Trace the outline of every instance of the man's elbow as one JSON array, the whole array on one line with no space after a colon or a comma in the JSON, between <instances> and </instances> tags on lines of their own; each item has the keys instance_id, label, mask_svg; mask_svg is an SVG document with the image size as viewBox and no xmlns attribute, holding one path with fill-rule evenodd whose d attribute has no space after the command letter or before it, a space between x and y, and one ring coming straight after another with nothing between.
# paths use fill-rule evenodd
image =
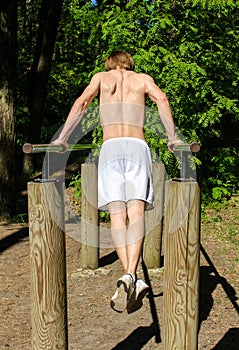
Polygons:
<instances>
[{"instance_id":1,"label":"man's elbow","mask_svg":"<svg viewBox=\"0 0 239 350\"><path fill-rule=\"evenodd\" d=\"M161 94L159 94L161 95L157 97L156 101L157 105L162 105L169 106L169 102L167 96L163 93Z\"/></svg>"},{"instance_id":2,"label":"man's elbow","mask_svg":"<svg viewBox=\"0 0 239 350\"><path fill-rule=\"evenodd\" d=\"M76 99L74 103L74 107L80 112L83 110L84 106L86 103L86 101L80 97Z\"/></svg>"},{"instance_id":3,"label":"man's elbow","mask_svg":"<svg viewBox=\"0 0 239 350\"><path fill-rule=\"evenodd\" d=\"M74 103L71 109L70 114L71 116L80 117L82 112L84 111L84 103L79 97Z\"/></svg>"}]
</instances>

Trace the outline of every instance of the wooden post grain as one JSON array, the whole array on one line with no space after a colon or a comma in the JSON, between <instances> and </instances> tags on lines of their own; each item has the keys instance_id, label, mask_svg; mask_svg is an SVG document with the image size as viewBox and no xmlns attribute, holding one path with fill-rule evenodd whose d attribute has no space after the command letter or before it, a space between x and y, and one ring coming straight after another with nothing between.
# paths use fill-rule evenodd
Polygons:
<instances>
[{"instance_id":1,"label":"wooden post grain","mask_svg":"<svg viewBox=\"0 0 239 350\"><path fill-rule=\"evenodd\" d=\"M64 217L63 184L51 181L47 182L32 182L28 183L28 201L30 248L31 289L31 307L32 329L32 350L49 350L60 349L64 350L68 349L67 340L67 316L66 293L66 273L65 250Z\"/></svg>"},{"instance_id":2,"label":"wooden post grain","mask_svg":"<svg viewBox=\"0 0 239 350\"><path fill-rule=\"evenodd\" d=\"M196 350L198 346L198 320L199 288L199 262L200 240L199 235L200 227L200 192L197 182L182 182L166 181L165 221L165 251L164 264L165 268L164 273L164 311L163 350L170 350L175 349L182 350Z\"/></svg>"},{"instance_id":3,"label":"wooden post grain","mask_svg":"<svg viewBox=\"0 0 239 350\"><path fill-rule=\"evenodd\" d=\"M152 169L153 173L154 191L154 209L145 212L145 237L143 249L143 258L147 268L157 268L161 267L161 253L162 237L163 219L164 197L164 193L166 173L165 168L163 163L159 162L155 162Z\"/></svg>"},{"instance_id":4,"label":"wooden post grain","mask_svg":"<svg viewBox=\"0 0 239 350\"><path fill-rule=\"evenodd\" d=\"M82 187L81 206L81 231L80 260L80 264L81 268L86 269L97 269L99 265L99 226L98 201L98 174L96 166L94 163L86 163L81 165L81 183Z\"/></svg>"}]
</instances>

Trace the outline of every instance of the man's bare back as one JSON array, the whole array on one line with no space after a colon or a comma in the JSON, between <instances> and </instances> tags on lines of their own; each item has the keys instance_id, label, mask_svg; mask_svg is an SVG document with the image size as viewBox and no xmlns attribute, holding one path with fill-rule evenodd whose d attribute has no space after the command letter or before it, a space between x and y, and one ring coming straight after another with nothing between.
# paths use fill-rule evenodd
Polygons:
<instances>
[{"instance_id":1,"label":"man's bare back","mask_svg":"<svg viewBox=\"0 0 239 350\"><path fill-rule=\"evenodd\" d=\"M134 137L144 139L144 134L143 129L144 123L145 101L145 85L143 75L137 74L133 72L120 69L102 73L99 73L100 85L100 118L103 131L103 137L104 141L114 137Z\"/></svg>"},{"instance_id":2,"label":"man's bare back","mask_svg":"<svg viewBox=\"0 0 239 350\"><path fill-rule=\"evenodd\" d=\"M174 124L169 103L165 95L150 76L145 74L138 74L133 71L118 67L107 72L101 72L94 75L90 83L73 105L67 118L66 123L59 138L54 142L57 143L67 144L67 140L75 125L83 116L84 112L92 101L95 96L99 95L99 104L101 124L103 131L103 141L113 138L122 137L134 137L144 140L144 131L145 99L147 95L151 100L157 104L160 117L168 134L169 145L178 142L175 132Z\"/></svg>"}]
</instances>

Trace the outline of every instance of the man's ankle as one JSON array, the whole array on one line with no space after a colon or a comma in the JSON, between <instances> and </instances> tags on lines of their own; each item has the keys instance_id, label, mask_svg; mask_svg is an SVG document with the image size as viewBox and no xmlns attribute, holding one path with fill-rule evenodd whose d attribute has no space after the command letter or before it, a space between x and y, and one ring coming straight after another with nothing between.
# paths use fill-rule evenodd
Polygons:
<instances>
[{"instance_id":1,"label":"man's ankle","mask_svg":"<svg viewBox=\"0 0 239 350\"><path fill-rule=\"evenodd\" d=\"M129 272L125 273L129 275L132 277L133 283L135 283L137 279L137 278L136 274Z\"/></svg>"}]
</instances>

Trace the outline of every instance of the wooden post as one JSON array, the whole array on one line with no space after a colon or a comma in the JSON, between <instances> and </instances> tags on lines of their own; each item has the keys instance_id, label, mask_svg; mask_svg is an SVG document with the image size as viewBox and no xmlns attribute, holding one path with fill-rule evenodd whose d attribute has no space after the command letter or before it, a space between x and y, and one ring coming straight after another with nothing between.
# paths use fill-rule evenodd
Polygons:
<instances>
[{"instance_id":1,"label":"wooden post","mask_svg":"<svg viewBox=\"0 0 239 350\"><path fill-rule=\"evenodd\" d=\"M164 275L164 325L163 338L164 350L180 349L187 350L196 350L198 345L198 327L199 281L199 254L200 248L199 244L200 218L200 192L197 182L182 182L166 181L165 222L165 253L164 264L165 268Z\"/></svg>"},{"instance_id":2,"label":"wooden post","mask_svg":"<svg viewBox=\"0 0 239 350\"><path fill-rule=\"evenodd\" d=\"M145 232L146 234L144 242L143 253L143 258L147 268L157 268L161 267L161 253L162 237L163 219L164 197L164 193L166 173L164 165L162 162L153 163L153 171L154 193L154 198L155 204L153 210L146 211L145 216Z\"/></svg>"},{"instance_id":3,"label":"wooden post","mask_svg":"<svg viewBox=\"0 0 239 350\"><path fill-rule=\"evenodd\" d=\"M63 184L52 181L46 182L28 182L28 191L30 250L31 290L31 307L32 329L32 350L51 350L58 349L67 350L67 315L66 292L66 273L65 250L64 217Z\"/></svg>"},{"instance_id":4,"label":"wooden post","mask_svg":"<svg viewBox=\"0 0 239 350\"><path fill-rule=\"evenodd\" d=\"M96 166L94 163L86 163L81 166L82 195L81 198L81 234L80 257L80 266L84 269L97 269L99 265L99 226L98 201L98 174Z\"/></svg>"}]
</instances>

